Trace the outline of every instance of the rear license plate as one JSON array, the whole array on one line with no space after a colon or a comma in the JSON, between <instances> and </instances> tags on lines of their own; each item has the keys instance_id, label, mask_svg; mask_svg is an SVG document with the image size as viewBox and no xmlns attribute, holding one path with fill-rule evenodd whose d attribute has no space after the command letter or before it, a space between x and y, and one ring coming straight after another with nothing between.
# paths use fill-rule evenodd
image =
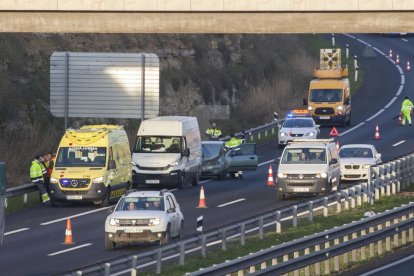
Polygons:
<instances>
[{"instance_id":1,"label":"rear license plate","mask_svg":"<svg viewBox=\"0 0 414 276\"><path fill-rule=\"evenodd\" d=\"M145 180L145 183L148 184L159 184L160 182L160 180Z\"/></svg>"},{"instance_id":2,"label":"rear license plate","mask_svg":"<svg viewBox=\"0 0 414 276\"><path fill-rule=\"evenodd\" d=\"M319 118L323 120L327 120L331 118L328 116L320 116Z\"/></svg>"},{"instance_id":3,"label":"rear license plate","mask_svg":"<svg viewBox=\"0 0 414 276\"><path fill-rule=\"evenodd\" d=\"M68 200L82 200L83 196L82 198L82 195L67 195L66 198Z\"/></svg>"},{"instance_id":4,"label":"rear license plate","mask_svg":"<svg viewBox=\"0 0 414 276\"><path fill-rule=\"evenodd\" d=\"M141 229L137 227L127 227L129 228L125 228L125 233L138 233L142 232L142 229Z\"/></svg>"},{"instance_id":5,"label":"rear license plate","mask_svg":"<svg viewBox=\"0 0 414 276\"><path fill-rule=\"evenodd\" d=\"M292 191L297 192L309 192L309 188L300 187L296 187L292 189L294 190Z\"/></svg>"}]
</instances>

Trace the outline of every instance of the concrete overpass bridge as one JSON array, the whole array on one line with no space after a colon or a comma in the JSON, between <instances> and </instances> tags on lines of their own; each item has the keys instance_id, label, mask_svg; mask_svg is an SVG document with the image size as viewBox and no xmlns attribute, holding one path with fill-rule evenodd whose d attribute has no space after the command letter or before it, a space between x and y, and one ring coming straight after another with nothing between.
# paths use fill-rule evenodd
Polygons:
<instances>
[{"instance_id":1,"label":"concrete overpass bridge","mask_svg":"<svg viewBox=\"0 0 414 276\"><path fill-rule=\"evenodd\" d=\"M78 33L323 33L356 32L366 33L371 32L414 32L414 0L0 0L0 32L55 32Z\"/></svg>"}]
</instances>

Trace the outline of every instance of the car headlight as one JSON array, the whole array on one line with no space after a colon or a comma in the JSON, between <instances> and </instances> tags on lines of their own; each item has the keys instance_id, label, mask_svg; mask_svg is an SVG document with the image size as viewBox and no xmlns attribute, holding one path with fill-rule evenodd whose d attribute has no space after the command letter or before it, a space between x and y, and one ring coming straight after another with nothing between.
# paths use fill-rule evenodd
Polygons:
<instances>
[{"instance_id":1,"label":"car headlight","mask_svg":"<svg viewBox=\"0 0 414 276\"><path fill-rule=\"evenodd\" d=\"M320 174L320 177L323 178L327 178L327 174L328 173L324 172Z\"/></svg>"},{"instance_id":2,"label":"car headlight","mask_svg":"<svg viewBox=\"0 0 414 276\"><path fill-rule=\"evenodd\" d=\"M280 135L283 137L288 135L287 134L283 132L282 131Z\"/></svg>"},{"instance_id":3,"label":"car headlight","mask_svg":"<svg viewBox=\"0 0 414 276\"><path fill-rule=\"evenodd\" d=\"M287 175L283 173L278 173L278 177L281 178L287 178Z\"/></svg>"},{"instance_id":4,"label":"car headlight","mask_svg":"<svg viewBox=\"0 0 414 276\"><path fill-rule=\"evenodd\" d=\"M161 220L160 218L153 218L149 220L149 226L156 226L160 224Z\"/></svg>"},{"instance_id":5,"label":"car headlight","mask_svg":"<svg viewBox=\"0 0 414 276\"><path fill-rule=\"evenodd\" d=\"M310 111L314 109L313 108L312 106L308 106L308 110Z\"/></svg>"},{"instance_id":6,"label":"car headlight","mask_svg":"<svg viewBox=\"0 0 414 276\"><path fill-rule=\"evenodd\" d=\"M314 136L314 133L313 132L309 133L306 133L305 136L312 136L310 137Z\"/></svg>"},{"instance_id":7,"label":"car headlight","mask_svg":"<svg viewBox=\"0 0 414 276\"><path fill-rule=\"evenodd\" d=\"M102 183L104 179L102 176L94 179L93 180L92 182L96 184L97 183Z\"/></svg>"},{"instance_id":8,"label":"car headlight","mask_svg":"<svg viewBox=\"0 0 414 276\"><path fill-rule=\"evenodd\" d=\"M112 218L109 220L109 224L112 226L119 226L119 219L116 219Z\"/></svg>"},{"instance_id":9,"label":"car headlight","mask_svg":"<svg viewBox=\"0 0 414 276\"><path fill-rule=\"evenodd\" d=\"M362 166L363 169L367 169L371 167L371 165L367 164L366 164Z\"/></svg>"},{"instance_id":10,"label":"car headlight","mask_svg":"<svg viewBox=\"0 0 414 276\"><path fill-rule=\"evenodd\" d=\"M173 167L178 165L179 164L178 160L172 162L168 165L171 166Z\"/></svg>"},{"instance_id":11,"label":"car headlight","mask_svg":"<svg viewBox=\"0 0 414 276\"><path fill-rule=\"evenodd\" d=\"M336 107L337 109L337 110L341 111L345 108L341 105Z\"/></svg>"},{"instance_id":12,"label":"car headlight","mask_svg":"<svg viewBox=\"0 0 414 276\"><path fill-rule=\"evenodd\" d=\"M50 183L53 184L57 184L58 182L59 181L55 178L51 177L50 179Z\"/></svg>"}]
</instances>

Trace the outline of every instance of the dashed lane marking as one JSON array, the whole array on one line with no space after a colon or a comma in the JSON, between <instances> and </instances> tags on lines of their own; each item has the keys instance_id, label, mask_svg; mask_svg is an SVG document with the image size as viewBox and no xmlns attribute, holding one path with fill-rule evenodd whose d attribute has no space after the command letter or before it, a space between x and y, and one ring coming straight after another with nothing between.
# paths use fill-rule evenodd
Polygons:
<instances>
[{"instance_id":1,"label":"dashed lane marking","mask_svg":"<svg viewBox=\"0 0 414 276\"><path fill-rule=\"evenodd\" d=\"M88 243L86 244L85 244L74 247L64 250L48 254L47 256L53 256L65 253L71 251L79 249L85 247L92 245L92 243Z\"/></svg>"},{"instance_id":2,"label":"dashed lane marking","mask_svg":"<svg viewBox=\"0 0 414 276\"><path fill-rule=\"evenodd\" d=\"M7 235L9 235L25 231L29 230L31 228L23 228L19 229L11 231L4 233L5 237Z\"/></svg>"},{"instance_id":3,"label":"dashed lane marking","mask_svg":"<svg viewBox=\"0 0 414 276\"><path fill-rule=\"evenodd\" d=\"M86 212L70 216L66 217L51 221L42 223L39 225L47 225L67 220L69 218L73 218L82 216L97 212L108 209L114 207L112 206L108 206L110 207L105 207L94 210L93 210Z\"/></svg>"},{"instance_id":4,"label":"dashed lane marking","mask_svg":"<svg viewBox=\"0 0 414 276\"><path fill-rule=\"evenodd\" d=\"M399 145L405 142L405 140L403 140L401 141L396 143L392 145L394 147Z\"/></svg>"},{"instance_id":5,"label":"dashed lane marking","mask_svg":"<svg viewBox=\"0 0 414 276\"><path fill-rule=\"evenodd\" d=\"M226 203L216 206L219 207L223 207L233 204L243 201L247 200L244 198L240 198L242 199L239 199Z\"/></svg>"}]
</instances>

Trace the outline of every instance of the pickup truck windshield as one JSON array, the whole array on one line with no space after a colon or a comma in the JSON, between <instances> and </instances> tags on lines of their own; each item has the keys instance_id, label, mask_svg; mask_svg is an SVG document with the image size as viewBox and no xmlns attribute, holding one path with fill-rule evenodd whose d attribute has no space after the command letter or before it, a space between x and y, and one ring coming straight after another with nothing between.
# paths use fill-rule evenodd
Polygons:
<instances>
[{"instance_id":1,"label":"pickup truck windshield","mask_svg":"<svg viewBox=\"0 0 414 276\"><path fill-rule=\"evenodd\" d=\"M310 93L310 102L338 102L342 101L342 90L340 89L312 89Z\"/></svg>"},{"instance_id":2,"label":"pickup truck windshield","mask_svg":"<svg viewBox=\"0 0 414 276\"><path fill-rule=\"evenodd\" d=\"M134 149L134 153L180 153L183 151L184 141L183 137L175 136L138 136Z\"/></svg>"},{"instance_id":3,"label":"pickup truck windshield","mask_svg":"<svg viewBox=\"0 0 414 276\"><path fill-rule=\"evenodd\" d=\"M282 164L326 164L326 150L321 148L291 148L285 150L282 158L281 161Z\"/></svg>"}]
</instances>

